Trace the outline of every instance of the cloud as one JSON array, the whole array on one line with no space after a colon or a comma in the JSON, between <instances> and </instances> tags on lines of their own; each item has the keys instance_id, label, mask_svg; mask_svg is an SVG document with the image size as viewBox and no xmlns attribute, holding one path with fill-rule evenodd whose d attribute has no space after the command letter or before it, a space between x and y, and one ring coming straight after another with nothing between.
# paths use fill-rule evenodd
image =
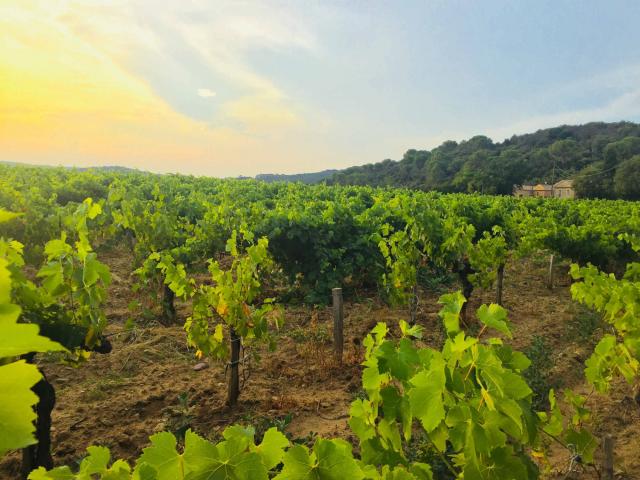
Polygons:
<instances>
[{"instance_id":1,"label":"cloud","mask_svg":"<svg viewBox=\"0 0 640 480\"><path fill-rule=\"evenodd\" d=\"M200 97L207 98L215 97L216 96L216 92L206 88L198 88L197 93Z\"/></svg>"},{"instance_id":2,"label":"cloud","mask_svg":"<svg viewBox=\"0 0 640 480\"><path fill-rule=\"evenodd\" d=\"M296 2L277 0L204 0L156 2L152 0L37 0L0 2L0 156L8 160L76 163L80 165L119 163L157 171L180 171L220 176L270 171L297 172L398 158L407 148L431 148L448 139L462 140L483 132L498 141L509 136L564 123L582 123L595 120L640 120L640 66L632 66L574 82L567 81L538 95L536 87L509 103L508 92L498 92L495 97L459 98L429 86L428 78L418 79L416 66L428 63L418 42L403 30L389 28L397 23L382 9L342 6L343 2ZM456 77L452 84L473 87L482 77ZM445 81L453 70L434 66L431 77Z\"/></svg>"},{"instance_id":3,"label":"cloud","mask_svg":"<svg viewBox=\"0 0 640 480\"><path fill-rule=\"evenodd\" d=\"M278 90L245 87L243 92L222 105L220 116L228 124L199 121L177 111L151 88L147 80L128 69L121 58L97 47L60 18L60 11L48 16L47 3L4 11L0 4L0 30L4 39L0 44L0 70L3 78L0 90L0 159L35 163L85 166L117 164L159 172L176 172L222 176L249 175L272 170L288 172L308 169L296 163L296 159L304 158L308 165L322 165L329 153L325 150L311 148L308 135L291 138L282 131L298 125L298 115L287 106L287 97ZM195 99L198 87L188 90Z\"/></svg>"},{"instance_id":4,"label":"cloud","mask_svg":"<svg viewBox=\"0 0 640 480\"><path fill-rule=\"evenodd\" d=\"M74 0L65 13L59 16L62 23L101 53L108 56L131 74L139 77L176 110L195 119L208 121L212 125L255 130L264 126L266 118L294 117L299 115L300 100L289 95L269 76L257 70L251 57L257 52L283 53L295 51L311 54L320 50L312 22L305 9L288 6L275 1L246 0L241 2L228 0L183 2L165 2L160 10L150 1L108 3L96 5L92 0ZM215 82L217 96L229 104L226 109L208 109L191 94L195 89L200 97L211 98L200 85ZM238 110L233 104L240 102L245 105L257 98L269 99L254 106L266 105L269 111L227 116L225 112Z\"/></svg>"}]
</instances>

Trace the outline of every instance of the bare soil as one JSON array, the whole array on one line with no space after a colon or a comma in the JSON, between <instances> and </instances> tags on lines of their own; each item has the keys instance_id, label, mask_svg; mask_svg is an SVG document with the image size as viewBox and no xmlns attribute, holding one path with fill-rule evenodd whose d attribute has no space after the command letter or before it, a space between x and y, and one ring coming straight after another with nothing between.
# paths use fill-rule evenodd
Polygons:
<instances>
[{"instance_id":1,"label":"bare soil","mask_svg":"<svg viewBox=\"0 0 640 480\"><path fill-rule=\"evenodd\" d=\"M113 277L107 308L113 352L106 355L95 354L79 368L58 364L45 357L40 365L56 390L57 404L53 414L53 449L56 465L74 465L83 457L86 447L96 443L111 448L114 458L135 459L147 444L149 435L162 430L179 431L190 428L211 439L217 438L225 427L233 423L253 424L259 430L275 424L286 425L286 432L293 438L311 439L315 436L338 436L353 440L347 424L349 405L361 391L362 339L377 322L384 321L391 325L408 316L407 310L389 308L376 299L345 304L345 353L342 365L337 365L331 354L331 308L286 307L285 327L278 333L278 348L273 353L260 346L251 351L260 353L260 362L251 361L245 370L246 377L238 406L233 411L224 406L226 387L224 365L211 361L208 368L198 371L192 369L199 361L187 346L184 331L180 325L166 327L153 320L140 320L134 330L125 330L124 325L130 313L126 306L141 295L132 292L131 258L123 249L104 253L100 258L111 267ZM589 396L588 406L593 410L593 430L600 437L610 433L616 440L616 478L640 479L640 408L633 398L632 386L618 382L608 396L594 394L584 381L583 367L601 331L586 339L575 333L583 326L576 320L581 309L571 301L566 265L558 265L556 285L551 291L544 284L547 263L544 259L511 262L505 274L504 305L509 310L514 332L513 347L524 350L536 335L544 337L552 353L554 383L561 388L570 387ZM426 343L438 346L442 340L437 301L439 293L421 290L418 321L426 328ZM553 447L549 465L542 465L546 478L599 478L595 472L575 464L571 473L571 454L565 450ZM7 455L0 463L0 478L19 478L19 453ZM494 301L494 292L476 290L469 308L472 313L480 304ZM182 320L188 313L183 304L178 310Z\"/></svg>"}]
</instances>

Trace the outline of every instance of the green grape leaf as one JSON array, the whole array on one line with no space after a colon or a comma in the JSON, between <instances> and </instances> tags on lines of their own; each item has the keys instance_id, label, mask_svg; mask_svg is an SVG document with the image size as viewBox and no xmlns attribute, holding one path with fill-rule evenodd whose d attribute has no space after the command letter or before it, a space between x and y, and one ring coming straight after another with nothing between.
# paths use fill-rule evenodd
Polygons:
<instances>
[{"instance_id":1,"label":"green grape leaf","mask_svg":"<svg viewBox=\"0 0 640 480\"><path fill-rule=\"evenodd\" d=\"M445 374L445 364L440 354L437 354L432 357L428 370L424 370L416 374L411 380L413 387L409 393L412 414L419 419L427 432L431 432L436 429L445 417L445 412L443 398L443 391L446 379Z\"/></svg>"},{"instance_id":2,"label":"green grape leaf","mask_svg":"<svg viewBox=\"0 0 640 480\"><path fill-rule=\"evenodd\" d=\"M570 428L565 435L565 442L574 448L577 454L581 455L583 461L587 463L592 463L594 459L594 454L598 444L596 439L587 429L576 429Z\"/></svg>"},{"instance_id":3,"label":"green grape leaf","mask_svg":"<svg viewBox=\"0 0 640 480\"><path fill-rule=\"evenodd\" d=\"M189 472L185 478L189 480L215 480L230 479L239 480L268 480L268 473L259 453L247 451L253 443L253 432L238 426L234 426L226 429L224 433L225 440L215 445L200 437L189 430L185 439L185 451L184 456L185 470Z\"/></svg>"},{"instance_id":4,"label":"green grape leaf","mask_svg":"<svg viewBox=\"0 0 640 480\"><path fill-rule=\"evenodd\" d=\"M283 463L283 469L281 473L276 476L274 480L298 480L315 479L319 478L314 469L317 467L315 454L310 454L308 449L302 445L294 445L284 454Z\"/></svg>"},{"instance_id":5,"label":"green grape leaf","mask_svg":"<svg viewBox=\"0 0 640 480\"><path fill-rule=\"evenodd\" d=\"M106 471L101 480L131 480L131 468L127 462L121 459L114 462L110 468ZM155 472L152 473L155 475Z\"/></svg>"},{"instance_id":6,"label":"green grape leaf","mask_svg":"<svg viewBox=\"0 0 640 480\"><path fill-rule=\"evenodd\" d=\"M356 480L363 478L361 470L353 457L351 445L345 441L336 439L337 440L318 440L314 446L314 451L318 460L318 471L320 479L333 480L347 479Z\"/></svg>"},{"instance_id":7,"label":"green grape leaf","mask_svg":"<svg viewBox=\"0 0 640 480\"><path fill-rule=\"evenodd\" d=\"M374 424L375 420L374 412L370 400L355 399L352 403L350 409L350 414L349 425L353 432L357 435L361 442L363 442L371 438L375 437L376 433Z\"/></svg>"},{"instance_id":8,"label":"green grape leaf","mask_svg":"<svg viewBox=\"0 0 640 480\"><path fill-rule=\"evenodd\" d=\"M0 337L0 358L13 357L32 352L61 351L66 350L60 344L40 335L38 325L32 324L21 324L8 321L0 316L0 326L2 333Z\"/></svg>"},{"instance_id":9,"label":"green grape leaf","mask_svg":"<svg viewBox=\"0 0 640 480\"><path fill-rule=\"evenodd\" d=\"M523 412L521 406L514 400L510 398L503 398L498 401L496 405L497 409L509 418L518 428L521 434L523 430L522 420L522 416Z\"/></svg>"},{"instance_id":10,"label":"green grape leaf","mask_svg":"<svg viewBox=\"0 0 640 480\"><path fill-rule=\"evenodd\" d=\"M261 444L255 447L254 449L261 457L263 463L268 470L271 470L281 462L284 455L285 450L289 445L289 441L285 435L280 432L274 427L272 427L265 433Z\"/></svg>"},{"instance_id":11,"label":"green grape leaf","mask_svg":"<svg viewBox=\"0 0 640 480\"><path fill-rule=\"evenodd\" d=\"M478 343L477 339L473 337L466 337L464 332L459 332L455 337L451 345L451 349L453 353L461 353L465 351L474 345Z\"/></svg>"},{"instance_id":12,"label":"green grape leaf","mask_svg":"<svg viewBox=\"0 0 640 480\"><path fill-rule=\"evenodd\" d=\"M132 480L158 480L159 478L158 473L155 468L145 463L139 463L134 471L132 476Z\"/></svg>"},{"instance_id":13,"label":"green grape leaf","mask_svg":"<svg viewBox=\"0 0 640 480\"><path fill-rule=\"evenodd\" d=\"M357 480L364 478L364 474L352 454L351 445L342 440L326 440L320 439L315 444L311 455L306 447L297 445L288 450L284 457L284 466L282 472L274 478L280 480L342 480L346 479Z\"/></svg>"},{"instance_id":14,"label":"green grape leaf","mask_svg":"<svg viewBox=\"0 0 640 480\"><path fill-rule=\"evenodd\" d=\"M550 414L543 413L539 414L543 422L543 430L549 434L554 436L558 436L562 434L564 427L564 417L556 401L555 391L552 388L549 393Z\"/></svg>"},{"instance_id":15,"label":"green grape leaf","mask_svg":"<svg viewBox=\"0 0 640 480\"><path fill-rule=\"evenodd\" d=\"M142 470L142 465L153 467L157 473L158 480L184 480L184 465L183 456L176 450L177 441L174 435L168 432L160 432L150 437L151 446L143 449L143 453L139 458L136 466L136 470Z\"/></svg>"},{"instance_id":16,"label":"green grape leaf","mask_svg":"<svg viewBox=\"0 0 640 480\"><path fill-rule=\"evenodd\" d=\"M416 480L433 480L433 474L431 468L428 464L418 462L414 462L410 467L410 471L413 476Z\"/></svg>"},{"instance_id":17,"label":"green grape leaf","mask_svg":"<svg viewBox=\"0 0 640 480\"><path fill-rule=\"evenodd\" d=\"M421 325L416 325L410 326L405 320L400 320L399 325L401 332L404 337L411 337L421 339L424 329Z\"/></svg>"},{"instance_id":18,"label":"green grape leaf","mask_svg":"<svg viewBox=\"0 0 640 480\"><path fill-rule=\"evenodd\" d=\"M42 284L48 293L52 293L57 291L64 286L64 271L61 263L53 262L43 266L36 275L40 278L44 278Z\"/></svg>"},{"instance_id":19,"label":"green grape leaf","mask_svg":"<svg viewBox=\"0 0 640 480\"><path fill-rule=\"evenodd\" d=\"M388 380L388 375L379 373L378 368L368 367L363 371L362 380L362 385L364 389L368 392L370 396L373 395L380 390L381 386Z\"/></svg>"},{"instance_id":20,"label":"green grape leaf","mask_svg":"<svg viewBox=\"0 0 640 480\"><path fill-rule=\"evenodd\" d=\"M28 364L23 360L0 366L0 455L11 449L21 448L34 443L33 435L35 414L32 407L39 399L31 389L42 377L36 366ZM9 303L11 283L6 260L0 258L0 360L32 352L64 350L59 344L39 335L38 325L16 323L20 312L20 308Z\"/></svg>"},{"instance_id":21,"label":"green grape leaf","mask_svg":"<svg viewBox=\"0 0 640 480\"><path fill-rule=\"evenodd\" d=\"M32 406L38 402L38 397L31 389L42 377L36 366L29 364L24 361L19 361L0 367L0 456L9 450L21 448L36 443L33 434L34 428L33 421L37 418Z\"/></svg>"},{"instance_id":22,"label":"green grape leaf","mask_svg":"<svg viewBox=\"0 0 640 480\"><path fill-rule=\"evenodd\" d=\"M524 399L525 398L532 394L532 390L521 375L506 370L503 374L503 378L505 391L505 395L516 400Z\"/></svg>"},{"instance_id":23,"label":"green grape leaf","mask_svg":"<svg viewBox=\"0 0 640 480\"><path fill-rule=\"evenodd\" d=\"M11 278L10 273L8 269L9 262L4 258L0 258L0 306L10 305L11 287Z\"/></svg>"},{"instance_id":24,"label":"green grape leaf","mask_svg":"<svg viewBox=\"0 0 640 480\"><path fill-rule=\"evenodd\" d=\"M381 440L386 446L388 448L395 451L402 451L402 443L399 430L395 421L390 421L385 418L381 418L378 423L378 433Z\"/></svg>"},{"instance_id":25,"label":"green grape leaf","mask_svg":"<svg viewBox=\"0 0 640 480\"><path fill-rule=\"evenodd\" d=\"M460 330L460 325L459 323L461 310L466 300L461 292L457 291L452 293L443 295L439 298L438 303L443 304L443 308L440 310L439 315L443 320L446 330L449 335L456 335Z\"/></svg>"},{"instance_id":26,"label":"green grape leaf","mask_svg":"<svg viewBox=\"0 0 640 480\"><path fill-rule=\"evenodd\" d=\"M477 311L477 315L480 321L487 327L492 328L504 334L511 339L512 335L507 322L507 311L502 306L495 304L490 304L489 306L485 305L480 306Z\"/></svg>"},{"instance_id":27,"label":"green grape leaf","mask_svg":"<svg viewBox=\"0 0 640 480\"><path fill-rule=\"evenodd\" d=\"M32 471L28 476L28 480L76 480L77 477L68 466L61 466L48 471L44 467L40 467L37 469Z\"/></svg>"},{"instance_id":28,"label":"green grape leaf","mask_svg":"<svg viewBox=\"0 0 640 480\"><path fill-rule=\"evenodd\" d=\"M99 446L91 446L86 449L89 455L82 460L79 471L79 476L85 476L90 477L95 474L103 474L107 469L110 458L110 453L108 448Z\"/></svg>"},{"instance_id":29,"label":"green grape leaf","mask_svg":"<svg viewBox=\"0 0 640 480\"><path fill-rule=\"evenodd\" d=\"M61 239L53 239L46 243L45 248L45 254L51 259L72 253L73 249L66 241L66 234L63 233Z\"/></svg>"},{"instance_id":30,"label":"green grape leaf","mask_svg":"<svg viewBox=\"0 0 640 480\"><path fill-rule=\"evenodd\" d=\"M393 377L402 380L408 380L413 365L419 362L417 351L409 338L402 338L399 343L397 349L392 342L388 341L383 342L378 349L377 355L384 363Z\"/></svg>"}]
</instances>

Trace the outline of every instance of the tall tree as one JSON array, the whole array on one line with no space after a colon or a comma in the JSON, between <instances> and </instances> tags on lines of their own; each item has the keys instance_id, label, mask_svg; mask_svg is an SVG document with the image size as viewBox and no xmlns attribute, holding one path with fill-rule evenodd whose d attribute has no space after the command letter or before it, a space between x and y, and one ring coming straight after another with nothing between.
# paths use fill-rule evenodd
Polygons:
<instances>
[{"instance_id":1,"label":"tall tree","mask_svg":"<svg viewBox=\"0 0 640 480\"><path fill-rule=\"evenodd\" d=\"M615 174L613 183L615 194L621 198L637 200L635 199L640 199L640 155L635 155L635 156L621 163L618 167Z\"/></svg>"},{"instance_id":2,"label":"tall tree","mask_svg":"<svg viewBox=\"0 0 640 480\"><path fill-rule=\"evenodd\" d=\"M577 196L584 198L609 198L613 196L612 177L612 170L606 169L603 161L586 167L580 171L574 179L573 185Z\"/></svg>"}]
</instances>

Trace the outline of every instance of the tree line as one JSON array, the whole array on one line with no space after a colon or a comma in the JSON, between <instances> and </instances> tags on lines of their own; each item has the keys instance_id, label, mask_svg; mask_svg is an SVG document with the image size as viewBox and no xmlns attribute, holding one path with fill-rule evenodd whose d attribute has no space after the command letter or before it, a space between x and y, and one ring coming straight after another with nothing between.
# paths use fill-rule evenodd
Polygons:
<instances>
[{"instance_id":1,"label":"tree line","mask_svg":"<svg viewBox=\"0 0 640 480\"><path fill-rule=\"evenodd\" d=\"M577 195L584 198L607 198L640 199L640 124L629 122L606 123L595 122L577 126L562 126L540 130L534 133L513 136L500 143L494 143L490 138L480 135L461 142L447 141L432 150L409 149L399 161L387 159L382 162L349 168L336 173L327 183L338 184L404 187L445 192L457 192L511 195L514 185L545 183L554 183L563 179L573 179Z\"/></svg>"}]
</instances>

